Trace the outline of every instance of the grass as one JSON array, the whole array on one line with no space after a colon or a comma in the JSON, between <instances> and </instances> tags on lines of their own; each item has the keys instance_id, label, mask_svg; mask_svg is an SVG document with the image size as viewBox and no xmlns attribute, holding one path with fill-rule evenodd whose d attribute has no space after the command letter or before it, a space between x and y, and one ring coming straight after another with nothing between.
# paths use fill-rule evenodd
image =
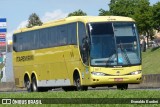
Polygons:
<instances>
[{"instance_id":1,"label":"grass","mask_svg":"<svg viewBox=\"0 0 160 107\"><path fill-rule=\"evenodd\" d=\"M0 97L3 98L105 98L103 99L110 98L160 98L160 94L159 90L127 90L123 91L119 90L98 90L94 91L90 91L74 92L54 92L36 93L14 93L0 94ZM160 105L156 104L148 104L150 105L144 104L52 104L54 105L48 104L43 105L41 106L48 107L53 106L58 107L62 106L73 107L77 106L80 107L134 107L138 105L144 107L149 107L147 106L153 107L157 107ZM21 106L23 105L16 105L16 107ZM38 107L40 106L38 105L33 105ZM6 107L10 106L8 105L6 105ZM92 102L91 100L90 102Z\"/></svg>"},{"instance_id":2,"label":"grass","mask_svg":"<svg viewBox=\"0 0 160 107\"><path fill-rule=\"evenodd\" d=\"M4 66L4 64L2 62L0 65L0 69L1 71Z\"/></svg>"},{"instance_id":3,"label":"grass","mask_svg":"<svg viewBox=\"0 0 160 107\"><path fill-rule=\"evenodd\" d=\"M46 92L42 92L26 93L27 92L21 93L1 93L0 96L2 98L143 98L141 97L146 98L160 98L160 94L159 90L123 90L125 91L121 90L93 90L95 91L90 90L88 91L74 91L68 92L60 91Z\"/></svg>"},{"instance_id":4,"label":"grass","mask_svg":"<svg viewBox=\"0 0 160 107\"><path fill-rule=\"evenodd\" d=\"M142 68L143 74L160 74L160 48L157 48L153 49L149 49L145 52L142 52Z\"/></svg>"}]
</instances>

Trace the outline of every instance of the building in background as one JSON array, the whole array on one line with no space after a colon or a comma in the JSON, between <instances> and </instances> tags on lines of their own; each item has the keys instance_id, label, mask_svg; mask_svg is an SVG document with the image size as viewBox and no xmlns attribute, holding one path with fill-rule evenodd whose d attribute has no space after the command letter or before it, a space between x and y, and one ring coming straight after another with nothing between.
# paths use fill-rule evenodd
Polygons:
<instances>
[{"instance_id":1,"label":"building in background","mask_svg":"<svg viewBox=\"0 0 160 107\"><path fill-rule=\"evenodd\" d=\"M3 64L3 68L1 70L1 78L2 76L1 82L14 82L13 74L12 61L12 51L11 53L12 49L12 42L11 40L7 41L6 39L7 29L7 19L5 18L0 18L0 62L2 66Z\"/></svg>"},{"instance_id":2,"label":"building in background","mask_svg":"<svg viewBox=\"0 0 160 107\"><path fill-rule=\"evenodd\" d=\"M6 49L7 45L6 40L7 26L7 19L5 18L0 18L0 52L6 52L7 50L6 51L7 47Z\"/></svg>"}]
</instances>

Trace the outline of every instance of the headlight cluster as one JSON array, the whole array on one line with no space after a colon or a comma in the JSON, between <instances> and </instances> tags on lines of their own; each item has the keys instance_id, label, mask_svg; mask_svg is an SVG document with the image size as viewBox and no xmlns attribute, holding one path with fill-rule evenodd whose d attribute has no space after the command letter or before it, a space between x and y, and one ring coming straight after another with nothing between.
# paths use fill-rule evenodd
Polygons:
<instances>
[{"instance_id":1,"label":"headlight cluster","mask_svg":"<svg viewBox=\"0 0 160 107\"><path fill-rule=\"evenodd\" d=\"M136 75L141 73L141 70L137 71L136 71L129 73L132 75Z\"/></svg>"},{"instance_id":2,"label":"headlight cluster","mask_svg":"<svg viewBox=\"0 0 160 107\"><path fill-rule=\"evenodd\" d=\"M92 75L101 76L105 76L107 74L100 72L91 72Z\"/></svg>"}]
</instances>

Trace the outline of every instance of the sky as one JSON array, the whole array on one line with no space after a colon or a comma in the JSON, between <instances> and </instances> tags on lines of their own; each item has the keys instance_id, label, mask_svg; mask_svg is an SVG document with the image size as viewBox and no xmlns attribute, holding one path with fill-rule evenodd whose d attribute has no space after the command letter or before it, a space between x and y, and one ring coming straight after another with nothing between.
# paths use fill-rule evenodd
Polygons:
<instances>
[{"instance_id":1,"label":"sky","mask_svg":"<svg viewBox=\"0 0 160 107\"><path fill-rule=\"evenodd\" d=\"M87 15L93 16L97 16L99 12L99 9L109 10L108 4L110 3L110 0L0 0L0 18L7 18L7 40L11 40L14 31L20 28L25 27L28 22L28 19L31 14L34 13L38 14L38 15L42 21L43 22L45 22L62 18L66 17L68 14L77 10L80 9L87 13ZM156 3L160 0L150 0L151 5Z\"/></svg>"}]
</instances>

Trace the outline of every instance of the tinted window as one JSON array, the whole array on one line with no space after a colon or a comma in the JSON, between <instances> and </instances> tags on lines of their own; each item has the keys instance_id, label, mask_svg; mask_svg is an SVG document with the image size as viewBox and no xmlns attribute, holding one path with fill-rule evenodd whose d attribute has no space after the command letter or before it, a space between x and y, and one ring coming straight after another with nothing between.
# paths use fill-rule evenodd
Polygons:
<instances>
[{"instance_id":1,"label":"tinted window","mask_svg":"<svg viewBox=\"0 0 160 107\"><path fill-rule=\"evenodd\" d=\"M51 27L53 28L49 28L49 34L48 32L49 36L49 47L59 46L58 45L58 40L57 27Z\"/></svg>"},{"instance_id":2,"label":"tinted window","mask_svg":"<svg viewBox=\"0 0 160 107\"><path fill-rule=\"evenodd\" d=\"M59 26L57 32L58 30L58 45L66 45L67 43L67 25L61 25L63 26Z\"/></svg>"},{"instance_id":3,"label":"tinted window","mask_svg":"<svg viewBox=\"0 0 160 107\"><path fill-rule=\"evenodd\" d=\"M86 31L84 23L80 22L78 24L78 28L79 42L80 47L82 44L83 39L86 37Z\"/></svg>"},{"instance_id":4,"label":"tinted window","mask_svg":"<svg viewBox=\"0 0 160 107\"><path fill-rule=\"evenodd\" d=\"M78 31L79 41L79 45L82 61L83 59L83 63L85 63L86 65L90 64L88 62L88 51L86 47L86 43L87 37L86 33L85 24L81 22L79 22L78 25Z\"/></svg>"},{"instance_id":5,"label":"tinted window","mask_svg":"<svg viewBox=\"0 0 160 107\"><path fill-rule=\"evenodd\" d=\"M76 30L77 26L76 28L77 24L78 23L70 23L72 24L68 24L68 44L73 44L73 45L77 44L77 33L76 35L77 32L77 28Z\"/></svg>"},{"instance_id":6,"label":"tinted window","mask_svg":"<svg viewBox=\"0 0 160 107\"><path fill-rule=\"evenodd\" d=\"M102 35L109 34L113 34L112 23L102 23L96 24L98 23L94 23L92 24L91 25L91 34L94 35Z\"/></svg>"},{"instance_id":7,"label":"tinted window","mask_svg":"<svg viewBox=\"0 0 160 107\"><path fill-rule=\"evenodd\" d=\"M67 24L53 27L42 29L26 32L15 34L13 37L14 45L13 47L15 51L23 51L39 49L53 47L57 46L61 46L69 44L75 44L77 43L76 32L76 23L69 23L71 24Z\"/></svg>"},{"instance_id":8,"label":"tinted window","mask_svg":"<svg viewBox=\"0 0 160 107\"><path fill-rule=\"evenodd\" d=\"M48 35L49 37L48 33L48 29L41 29L43 30L39 30L39 48L44 48L48 47Z\"/></svg>"}]
</instances>

